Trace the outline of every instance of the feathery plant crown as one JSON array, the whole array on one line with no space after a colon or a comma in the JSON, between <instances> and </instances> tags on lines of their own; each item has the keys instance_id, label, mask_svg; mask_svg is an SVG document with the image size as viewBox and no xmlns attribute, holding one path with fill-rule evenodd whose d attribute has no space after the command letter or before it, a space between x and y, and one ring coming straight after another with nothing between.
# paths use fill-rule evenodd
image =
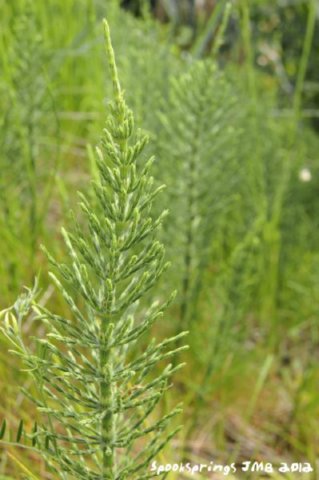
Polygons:
<instances>
[{"instance_id":1,"label":"feathery plant crown","mask_svg":"<svg viewBox=\"0 0 319 480\"><path fill-rule=\"evenodd\" d=\"M12 308L4 311L3 331L35 380L39 391L38 395L26 394L36 405L47 421L35 426L31 434L24 432L20 424L17 441L24 438L27 445L40 452L56 475L63 479L104 480L145 479L155 475L147 471L148 464L166 444L176 431L166 432L167 423L181 409L177 407L159 419L152 413L168 386L169 379L173 371L180 367L169 365L155 375L150 375L152 367L176 353L176 337L159 342L151 341L141 354L134 346L162 314L163 310L172 298L162 304L155 300L148 309L138 303L157 281L166 268L163 245L156 239L156 232L166 212L154 219L149 215L152 201L162 188L155 189L149 172L153 159L140 166L139 157L148 139L139 133L135 136L133 115L125 103L119 80L107 22L104 21L107 54L114 88L114 97L96 160L100 178L94 185L94 198L92 202L81 193L81 206L87 221L87 230L76 222L73 232L62 231L70 259L70 264L60 264L48 254L59 275L49 274L68 305L71 318L52 313L35 300L36 288L21 296ZM28 347L22 338L22 322L24 317L30 314L48 327L45 339L35 338L35 349ZM5 440L5 424L3 422L0 435ZM140 441L141 437L147 437L147 442Z\"/></svg>"}]
</instances>

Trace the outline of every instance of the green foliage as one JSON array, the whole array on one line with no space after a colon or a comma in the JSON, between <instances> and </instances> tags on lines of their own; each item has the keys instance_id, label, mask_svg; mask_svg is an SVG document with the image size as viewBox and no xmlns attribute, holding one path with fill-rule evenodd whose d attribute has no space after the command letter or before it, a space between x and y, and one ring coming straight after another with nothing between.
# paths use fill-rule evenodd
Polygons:
<instances>
[{"instance_id":1,"label":"green foliage","mask_svg":"<svg viewBox=\"0 0 319 480\"><path fill-rule=\"evenodd\" d=\"M4 255L2 259L2 271L7 273L9 280L9 290L13 291L17 289L17 283L23 261L21 257L21 239L24 235L28 240L23 243L25 267L30 269L30 273L34 275L36 249L44 218L46 214L54 180L58 150L54 150L55 162L51 157L52 153L46 147L45 133L57 136L58 126L54 108L54 102L49 87L49 80L45 71L45 66L48 62L48 54L42 38L38 31L34 11L31 3L27 1L24 11L15 18L12 33L11 49L6 52L2 60L4 68L8 62L12 67L6 72L1 85L1 97L3 108L0 140L1 144L0 166L2 173L0 181L0 200L2 205L0 223L5 224L7 228L3 240Z\"/></svg>"},{"instance_id":2,"label":"green foliage","mask_svg":"<svg viewBox=\"0 0 319 480\"><path fill-rule=\"evenodd\" d=\"M155 376L150 373L156 364L171 357L177 350L172 347L177 338L168 338L158 343L151 341L145 350L132 356L132 348L162 315L169 302L155 300L149 308L139 307L139 302L156 283L166 268L163 245L155 238L166 212L154 219L150 212L153 200L163 187L154 188L150 170L152 159L145 162L141 155L148 138L135 131L133 115L125 103L117 72L107 24L105 21L106 45L113 85L114 94L96 161L100 179L94 183L94 209L86 196L81 193L81 206L86 219L86 228L76 222L72 232L62 231L70 262L61 264L48 255L60 276L49 275L69 307L69 315L63 316L53 313L35 300L37 287L21 296L11 309L5 310L3 332L38 386L38 396L25 392L44 417L26 437L59 478L104 479L118 479L149 478L151 474L146 473L149 463L167 443L177 430L165 434L165 429L173 416L181 410L177 407L158 419L153 417L153 411L168 387L171 374L181 366L168 365ZM27 345L23 337L23 321L29 315L34 315L34 321L41 321L48 328L44 338L34 338L34 347ZM16 442L20 442L23 432L23 422L18 427ZM142 445L139 438L150 437ZM74 300L76 293L81 298L78 302Z\"/></svg>"}]
</instances>

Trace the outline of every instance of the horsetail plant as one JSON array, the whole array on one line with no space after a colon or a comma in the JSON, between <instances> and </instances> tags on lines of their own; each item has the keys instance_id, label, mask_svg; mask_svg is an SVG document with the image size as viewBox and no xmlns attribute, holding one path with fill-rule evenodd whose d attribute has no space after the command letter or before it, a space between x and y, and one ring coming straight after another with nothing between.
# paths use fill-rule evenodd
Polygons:
<instances>
[{"instance_id":1,"label":"horsetail plant","mask_svg":"<svg viewBox=\"0 0 319 480\"><path fill-rule=\"evenodd\" d=\"M238 101L225 77L218 69L214 63L209 61L201 61L192 65L188 72L173 80L167 107L160 115L161 127L158 137L158 148L165 166L159 174L168 186L168 192L165 198L167 205L174 205L174 210L177 214L173 222L168 222L165 233L170 240L169 254L178 263L176 283L179 287L180 323L190 328L196 316L196 302L202 285L203 277L210 258L213 235L218 229L218 222L230 201L236 177L237 165L235 151L239 136L240 129L235 127L239 116ZM169 151L174 161L165 162ZM229 176L225 182L225 174Z\"/></svg>"},{"instance_id":2,"label":"horsetail plant","mask_svg":"<svg viewBox=\"0 0 319 480\"><path fill-rule=\"evenodd\" d=\"M147 469L150 461L161 451L178 429L167 432L168 423L180 410L179 406L159 418L155 416L154 409L169 386L170 376L181 365L174 367L170 364L155 375L150 374L153 368L176 353L176 337L157 342L153 339L142 352L138 353L138 345L173 297L164 302L154 301L148 309L140 301L154 285L167 267L164 258L164 247L156 238L156 232L167 212L154 219L149 213L153 199L163 189L153 187L153 178L149 175L152 160L143 163L141 155L148 138L135 130L133 115L125 102L119 80L107 22L104 21L106 47L113 84L114 95L96 160L100 179L94 182L94 200L81 193L81 206L87 221L87 228L75 221L73 231L62 231L71 262L62 265L48 255L58 274L50 273L51 278L70 309L70 318L53 313L36 301L37 287L24 293L12 307L1 313L4 319L2 331L11 343L35 381L40 395L25 392L46 420L36 425L31 433L24 432L20 424L17 441L24 439L27 446L39 452L57 477L63 479L107 480L146 479L155 475ZM32 315L34 321L42 321L48 330L45 338L34 338L35 348L27 347L22 335L23 317ZM0 431L4 442L6 426L4 422Z\"/></svg>"}]
</instances>

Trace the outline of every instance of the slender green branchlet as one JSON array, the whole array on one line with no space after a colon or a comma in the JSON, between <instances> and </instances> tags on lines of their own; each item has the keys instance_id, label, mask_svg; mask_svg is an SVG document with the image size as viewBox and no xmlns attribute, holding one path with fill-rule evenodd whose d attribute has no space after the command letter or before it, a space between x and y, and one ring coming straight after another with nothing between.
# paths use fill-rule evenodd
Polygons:
<instances>
[{"instance_id":1,"label":"slender green branchlet","mask_svg":"<svg viewBox=\"0 0 319 480\"><path fill-rule=\"evenodd\" d=\"M176 342L184 333L157 343L154 339L140 352L141 340L147 341L147 334L172 298L165 301L156 300L147 308L148 293L167 267L164 257L164 247L157 239L157 231L166 212L155 219L151 211L152 201L162 188L154 188L150 169L153 160L144 161L141 153L148 139L135 130L133 114L126 104L119 80L108 25L105 20L104 25L107 53L114 91L101 143L97 150L96 162L99 174L94 183L94 198L81 194L81 206L85 221L75 222L73 229L62 231L70 261L63 265L47 254L56 272L49 275L69 307L69 316L53 313L36 301L36 289L28 290L11 308L1 313L4 319L2 330L38 386L38 395L26 394L35 404L42 415L42 422L36 425L31 433L23 433L23 427L19 427L19 441L24 438L27 445L41 453L57 477L62 479L105 480L145 479L153 476L148 465L176 432L165 430L171 418L179 411L179 406L158 419L155 409L165 391L169 386L170 376L179 366L168 365L152 374L155 366L176 354ZM23 319L29 315L45 324L47 331L45 338L35 338L33 348L23 341L22 330ZM5 423L0 433L5 440Z\"/></svg>"}]
</instances>

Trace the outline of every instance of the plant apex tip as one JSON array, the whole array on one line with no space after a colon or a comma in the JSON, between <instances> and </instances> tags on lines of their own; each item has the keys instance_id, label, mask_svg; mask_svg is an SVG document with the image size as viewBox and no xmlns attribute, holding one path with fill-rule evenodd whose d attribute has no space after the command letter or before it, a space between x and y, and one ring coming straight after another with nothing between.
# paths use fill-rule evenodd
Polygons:
<instances>
[{"instance_id":1,"label":"plant apex tip","mask_svg":"<svg viewBox=\"0 0 319 480\"><path fill-rule=\"evenodd\" d=\"M106 19L104 17L103 21L104 33L106 45L106 51L110 67L113 84L114 92L117 102L122 103L123 101L121 88L118 75L114 52L112 44L110 30L109 25Z\"/></svg>"}]
</instances>

